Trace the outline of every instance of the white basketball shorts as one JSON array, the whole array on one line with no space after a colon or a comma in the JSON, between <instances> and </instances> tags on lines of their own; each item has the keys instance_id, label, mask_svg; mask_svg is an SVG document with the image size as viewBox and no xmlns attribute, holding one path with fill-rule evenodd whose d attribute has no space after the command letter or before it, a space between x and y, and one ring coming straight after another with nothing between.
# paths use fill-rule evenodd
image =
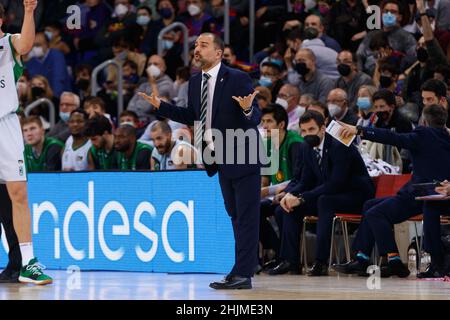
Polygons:
<instances>
[{"instance_id":1,"label":"white basketball shorts","mask_svg":"<svg viewBox=\"0 0 450 320\"><path fill-rule=\"evenodd\" d=\"M24 145L22 132L20 122L18 116L14 113L12 113L0 118L0 182L6 183L4 182L26 181L27 177L24 159Z\"/></svg>"}]
</instances>

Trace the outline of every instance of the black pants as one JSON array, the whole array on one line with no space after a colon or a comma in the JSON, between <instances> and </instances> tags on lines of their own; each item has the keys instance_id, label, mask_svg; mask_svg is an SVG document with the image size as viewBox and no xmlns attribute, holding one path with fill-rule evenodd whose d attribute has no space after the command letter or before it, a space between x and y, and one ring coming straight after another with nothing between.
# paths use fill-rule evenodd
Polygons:
<instances>
[{"instance_id":1,"label":"black pants","mask_svg":"<svg viewBox=\"0 0 450 320\"><path fill-rule=\"evenodd\" d=\"M6 186L5 184L0 184L0 222L3 226L7 240L9 248L9 261L7 267L9 269L16 270L20 270L22 262L21 258L21 254L18 239L16 233L14 229L13 221L12 208L12 203L9 197Z\"/></svg>"},{"instance_id":2,"label":"black pants","mask_svg":"<svg viewBox=\"0 0 450 320\"><path fill-rule=\"evenodd\" d=\"M260 227L259 234L261 244L264 249L271 249L275 251L277 257L278 256L280 243L280 238L274 228L272 224L268 219L275 216L275 211L278 205L271 202L273 200L265 199L261 201ZM279 230L280 226L277 221L277 227Z\"/></svg>"}]
</instances>

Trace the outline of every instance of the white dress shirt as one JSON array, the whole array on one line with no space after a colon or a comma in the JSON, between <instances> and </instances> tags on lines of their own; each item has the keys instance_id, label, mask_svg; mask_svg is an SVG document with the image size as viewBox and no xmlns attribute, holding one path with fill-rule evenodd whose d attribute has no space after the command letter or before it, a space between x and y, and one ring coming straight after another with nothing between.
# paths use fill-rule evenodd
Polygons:
<instances>
[{"instance_id":1,"label":"white dress shirt","mask_svg":"<svg viewBox=\"0 0 450 320\"><path fill-rule=\"evenodd\" d=\"M207 83L208 88L207 99L207 104L206 121L205 125L206 132L205 141L211 146L210 142L212 142L212 133L207 131L212 128L212 111L214 95L215 87L218 75L221 65L220 61L216 66L206 72L202 70L202 84L203 82L203 75L207 72L210 76Z\"/></svg>"}]
</instances>

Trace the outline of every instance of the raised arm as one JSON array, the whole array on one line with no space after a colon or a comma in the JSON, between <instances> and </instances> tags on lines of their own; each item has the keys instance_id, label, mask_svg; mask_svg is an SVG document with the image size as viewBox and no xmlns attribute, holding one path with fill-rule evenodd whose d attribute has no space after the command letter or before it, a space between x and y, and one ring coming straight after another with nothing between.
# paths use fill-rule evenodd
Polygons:
<instances>
[{"instance_id":1,"label":"raised arm","mask_svg":"<svg viewBox=\"0 0 450 320\"><path fill-rule=\"evenodd\" d=\"M23 0L24 8L24 18L20 35L19 33L12 36L12 43L15 50L18 55L24 55L28 53L32 48L34 43L35 37L35 30L34 11L37 6L37 0Z\"/></svg>"}]
</instances>

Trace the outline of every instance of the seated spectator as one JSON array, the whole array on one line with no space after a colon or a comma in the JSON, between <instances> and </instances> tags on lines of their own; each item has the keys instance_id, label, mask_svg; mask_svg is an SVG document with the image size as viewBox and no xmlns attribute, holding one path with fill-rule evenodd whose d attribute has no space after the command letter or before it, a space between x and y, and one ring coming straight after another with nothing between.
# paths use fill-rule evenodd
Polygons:
<instances>
[{"instance_id":1,"label":"seated spectator","mask_svg":"<svg viewBox=\"0 0 450 320\"><path fill-rule=\"evenodd\" d=\"M186 0L187 11L189 15L182 18L182 22L188 27L189 33L189 43L193 43L200 34L203 26L205 22L211 19L211 16L205 12L206 4L205 0Z\"/></svg>"},{"instance_id":2,"label":"seated spectator","mask_svg":"<svg viewBox=\"0 0 450 320\"><path fill-rule=\"evenodd\" d=\"M17 81L17 89L19 101L19 109L24 111L25 107L29 104L29 94L30 80L27 72L24 72Z\"/></svg>"},{"instance_id":3,"label":"seated spectator","mask_svg":"<svg viewBox=\"0 0 450 320\"><path fill-rule=\"evenodd\" d=\"M375 68L375 59L374 52L371 50L370 45L373 38L384 34L392 49L398 52L402 52L410 57L415 57L416 41L410 33L401 28L402 17L403 8L397 0L388 0L383 2L382 8L382 30L375 30L368 33L358 48L357 53L359 68L362 71L370 75L373 75Z\"/></svg>"},{"instance_id":4,"label":"seated spectator","mask_svg":"<svg viewBox=\"0 0 450 320\"><path fill-rule=\"evenodd\" d=\"M130 125L136 128L139 128L140 126L139 118L135 112L128 110L126 110L122 112L119 117L119 126L126 124Z\"/></svg>"},{"instance_id":5,"label":"seated spectator","mask_svg":"<svg viewBox=\"0 0 450 320\"><path fill-rule=\"evenodd\" d=\"M45 35L47 38L49 42L49 48L54 49L60 50L65 56L69 54L70 54L71 50L68 44L63 40L62 35L62 25L58 22L53 22L46 25L45 30Z\"/></svg>"},{"instance_id":6,"label":"seated spectator","mask_svg":"<svg viewBox=\"0 0 450 320\"><path fill-rule=\"evenodd\" d=\"M85 64L81 64L76 66L75 71L75 76L74 91L80 98L80 104L84 106L84 101L90 97L91 97L91 82L92 66Z\"/></svg>"},{"instance_id":7,"label":"seated spectator","mask_svg":"<svg viewBox=\"0 0 450 320\"><path fill-rule=\"evenodd\" d=\"M314 97L310 94L303 94L300 96L299 105L300 107L306 109L310 104L310 103L314 101Z\"/></svg>"},{"instance_id":8,"label":"seated spectator","mask_svg":"<svg viewBox=\"0 0 450 320\"><path fill-rule=\"evenodd\" d=\"M311 28L315 29L317 31L318 37L325 45L328 49L329 48L338 53L342 50L340 45L336 40L329 36L325 33L325 28L322 22L322 18L319 16L314 14L310 14L305 20L304 27L306 33L306 29Z\"/></svg>"},{"instance_id":9,"label":"seated spectator","mask_svg":"<svg viewBox=\"0 0 450 320\"><path fill-rule=\"evenodd\" d=\"M68 122L71 114L76 109L80 108L80 101L77 95L70 92L63 92L60 97L59 110L59 115L60 119L55 125L48 133L46 136L55 138L63 142L66 142L70 135L70 131L68 126Z\"/></svg>"},{"instance_id":10,"label":"seated spectator","mask_svg":"<svg viewBox=\"0 0 450 320\"><path fill-rule=\"evenodd\" d=\"M305 108L299 106L300 93L299 88L290 84L284 84L281 88L278 94L277 98L275 102L280 105L285 109L288 114L289 124L286 130L292 130L300 134L298 123L300 117L305 112Z\"/></svg>"},{"instance_id":11,"label":"seated spectator","mask_svg":"<svg viewBox=\"0 0 450 320\"><path fill-rule=\"evenodd\" d=\"M257 89L258 93L255 98L256 98L258 105L261 110L265 108L269 104L270 104L272 100L272 96L271 92L267 87L261 86L256 86L255 89L256 91Z\"/></svg>"},{"instance_id":12,"label":"seated spectator","mask_svg":"<svg viewBox=\"0 0 450 320\"><path fill-rule=\"evenodd\" d=\"M112 133L112 127L110 122L105 116L96 116L89 119L86 126L86 135L90 140L92 145L88 153L88 166L89 170L108 170L117 168L117 163L115 163L117 157L115 153L114 142L114 136Z\"/></svg>"},{"instance_id":13,"label":"seated spectator","mask_svg":"<svg viewBox=\"0 0 450 320\"><path fill-rule=\"evenodd\" d=\"M36 35L33 48L26 57L25 65L31 77L38 75L41 75L48 79L52 90L56 96L60 96L62 92L70 89L70 78L67 69L67 65L63 53L56 49L49 48L49 43L44 33L39 31Z\"/></svg>"},{"instance_id":14,"label":"seated spectator","mask_svg":"<svg viewBox=\"0 0 450 320\"><path fill-rule=\"evenodd\" d=\"M116 161L119 170L133 170L131 171L150 169L150 160L153 148L149 145L137 141L136 133L136 129L130 125L125 124L117 129L114 134L114 146L116 153Z\"/></svg>"},{"instance_id":15,"label":"seated spectator","mask_svg":"<svg viewBox=\"0 0 450 320\"><path fill-rule=\"evenodd\" d=\"M179 67L176 71L176 79L174 83L174 96L176 96L172 99L174 100L176 105L182 107L186 107L187 109L188 97L188 88L190 76L190 71L189 67Z\"/></svg>"},{"instance_id":16,"label":"seated spectator","mask_svg":"<svg viewBox=\"0 0 450 320\"><path fill-rule=\"evenodd\" d=\"M346 49L338 54L337 59L337 68L340 76L337 80L336 85L337 88L340 88L346 91L349 102L350 109L356 106L357 93L359 89L362 85L372 85L373 83L371 77L364 73L358 70L356 55Z\"/></svg>"},{"instance_id":17,"label":"seated spectator","mask_svg":"<svg viewBox=\"0 0 450 320\"><path fill-rule=\"evenodd\" d=\"M123 76L123 87L124 101L124 105L127 105L133 96L136 89L138 87L140 78L138 74L138 67L136 63L130 60L126 60L123 65L123 70L122 68Z\"/></svg>"},{"instance_id":18,"label":"seated spectator","mask_svg":"<svg viewBox=\"0 0 450 320\"><path fill-rule=\"evenodd\" d=\"M45 129L43 128L43 124L40 118L36 116L31 116L24 119L21 122L25 145L24 155L26 168L27 172L52 171L61 171L61 153L65 143L53 138L45 137Z\"/></svg>"},{"instance_id":19,"label":"seated spectator","mask_svg":"<svg viewBox=\"0 0 450 320\"><path fill-rule=\"evenodd\" d=\"M276 99L277 96L280 89L283 84L282 77L282 67L278 64L273 62L269 59L268 61L262 63L260 73L261 75L258 84L261 86L267 87L271 92L272 100ZM273 102L275 101L270 101Z\"/></svg>"},{"instance_id":20,"label":"seated spectator","mask_svg":"<svg viewBox=\"0 0 450 320\"><path fill-rule=\"evenodd\" d=\"M152 126L150 134L154 147L151 156L151 170L155 171L164 170L174 170L180 168L177 166L185 164L189 167L195 166L195 155L196 151L194 147L188 143L181 140L175 139L172 138L172 128L164 121L158 121ZM184 151L191 149L189 153L184 153L178 160L185 160L177 164L174 158L178 156L180 151L179 148L182 145L186 145Z\"/></svg>"},{"instance_id":21,"label":"seated spectator","mask_svg":"<svg viewBox=\"0 0 450 320\"><path fill-rule=\"evenodd\" d=\"M171 79L175 79L176 75L176 70L180 67L184 67L183 52L183 36L181 28L176 28L169 32L166 32L163 36L163 50L161 54L167 66L166 73Z\"/></svg>"},{"instance_id":22,"label":"seated spectator","mask_svg":"<svg viewBox=\"0 0 450 320\"><path fill-rule=\"evenodd\" d=\"M114 129L114 127L113 122L110 115L106 113L104 101L101 98L97 97L91 97L85 101L83 108L85 110L88 115L90 119L95 117L98 116L105 116L110 122Z\"/></svg>"},{"instance_id":23,"label":"seated spectator","mask_svg":"<svg viewBox=\"0 0 450 320\"><path fill-rule=\"evenodd\" d=\"M236 55L232 46L228 45L225 45L224 50L223 58L222 60L226 65L230 67L239 69L245 72L249 72L254 70L254 65L241 61L238 60Z\"/></svg>"},{"instance_id":24,"label":"seated spectator","mask_svg":"<svg viewBox=\"0 0 450 320\"><path fill-rule=\"evenodd\" d=\"M373 104L373 96L377 90L375 86L362 85L358 91L357 97L356 104L358 111L358 115L359 119L358 120L357 125L360 125L369 127L373 127L377 119L376 114L372 111L374 111Z\"/></svg>"},{"instance_id":25,"label":"seated spectator","mask_svg":"<svg viewBox=\"0 0 450 320\"><path fill-rule=\"evenodd\" d=\"M62 155L62 171L81 171L88 170L88 153L92 145L90 139L85 135L86 124L88 120L88 114L83 109L79 108L71 112L68 124L71 136L67 140L65 144L64 151Z\"/></svg>"},{"instance_id":26,"label":"seated spectator","mask_svg":"<svg viewBox=\"0 0 450 320\"><path fill-rule=\"evenodd\" d=\"M269 270L269 274L279 274L298 270L300 259L299 255L300 231L304 215L317 215L318 219L317 230L317 245L314 265L308 272L308 276L323 276L328 274L328 262L330 251L331 234L333 219L336 212L348 212L357 213L361 212L364 202L372 198L375 193L375 189L364 163L356 147L352 145L348 148L325 133L325 120L319 112L308 111L300 118L300 125L303 137L308 145L304 148L303 165L301 179L296 185L289 189L287 194L281 199L280 206L276 210L277 217L281 224L281 236L280 263L274 268Z\"/></svg>"},{"instance_id":27,"label":"seated spectator","mask_svg":"<svg viewBox=\"0 0 450 320\"><path fill-rule=\"evenodd\" d=\"M337 88L330 91L327 98L328 110L332 119L353 125L356 125L358 118L354 112L352 108L349 108L349 104L346 92L343 89Z\"/></svg>"},{"instance_id":28,"label":"seated spectator","mask_svg":"<svg viewBox=\"0 0 450 320\"><path fill-rule=\"evenodd\" d=\"M321 114L325 119L325 125L328 126L328 125L331 121L331 117L329 112L328 107L326 104L316 100L314 100L306 107L306 111L315 111Z\"/></svg>"},{"instance_id":29,"label":"seated spectator","mask_svg":"<svg viewBox=\"0 0 450 320\"><path fill-rule=\"evenodd\" d=\"M309 49L301 49L296 53L293 70L288 70L288 82L294 85L298 85L302 94L311 94L313 98L322 102L326 102L328 93L333 89L335 85L333 80L321 73L316 66L316 59L314 53Z\"/></svg>"},{"instance_id":30,"label":"seated spectator","mask_svg":"<svg viewBox=\"0 0 450 320\"><path fill-rule=\"evenodd\" d=\"M54 92L51 88L45 76L37 75L31 78L28 94L27 105L42 98L45 98L51 101L56 107L58 104L58 99L54 96ZM30 111L30 115L35 115L40 116L44 126L46 130L50 128L49 117L49 107L46 103L42 103L37 106Z\"/></svg>"},{"instance_id":31,"label":"seated spectator","mask_svg":"<svg viewBox=\"0 0 450 320\"><path fill-rule=\"evenodd\" d=\"M174 96L173 81L165 73L166 65L163 59L157 55L154 55L149 58L147 72L148 82L141 84L135 92L143 92L149 95L156 89L159 96L168 96L171 100ZM152 107L141 97L136 93L129 103L127 109L136 112L143 123L147 124L154 120L155 117L152 113Z\"/></svg>"},{"instance_id":32,"label":"seated spectator","mask_svg":"<svg viewBox=\"0 0 450 320\"><path fill-rule=\"evenodd\" d=\"M437 104L443 106L448 112L450 109L450 105L447 96L447 91L448 89L444 82L440 81L441 80L430 79L423 84L421 88L423 102L424 108L433 104ZM450 116L447 119L447 127L450 128ZM422 123L422 121L419 122Z\"/></svg>"}]
</instances>

